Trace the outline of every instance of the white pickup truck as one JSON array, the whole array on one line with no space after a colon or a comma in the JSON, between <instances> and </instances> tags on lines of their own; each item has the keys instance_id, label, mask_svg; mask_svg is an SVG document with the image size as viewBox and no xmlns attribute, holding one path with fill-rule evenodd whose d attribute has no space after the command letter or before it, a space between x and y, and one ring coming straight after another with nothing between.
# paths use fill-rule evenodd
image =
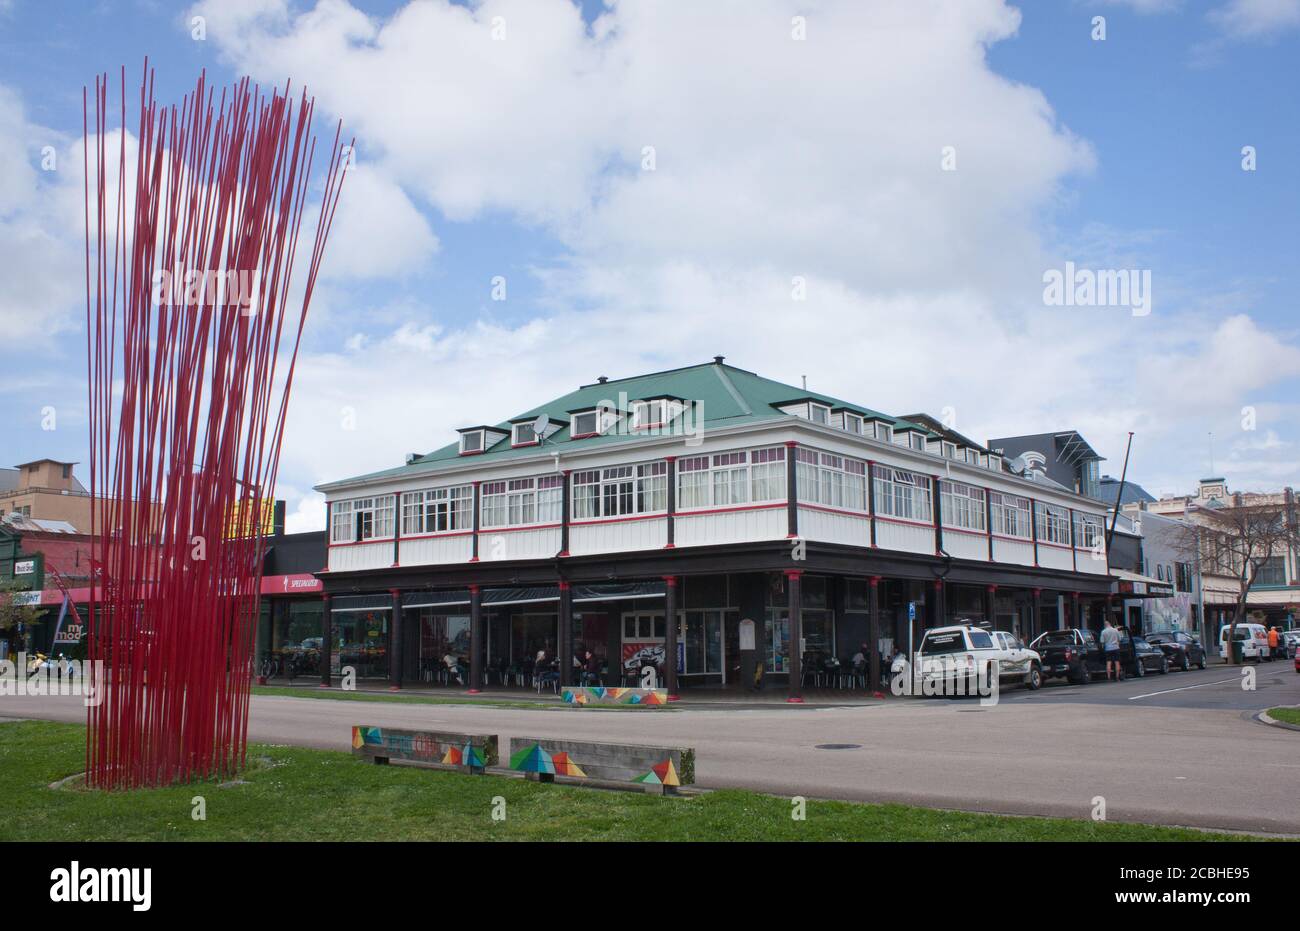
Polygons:
<instances>
[{"instance_id":1,"label":"white pickup truck","mask_svg":"<svg viewBox=\"0 0 1300 931\"><path fill-rule=\"evenodd\" d=\"M1004 631L989 631L973 625L955 625L927 630L918 651L919 683L925 694L977 694L972 684L992 682L991 667L995 662L1000 685L1023 683L1028 689L1035 690L1041 686L1043 679L1039 654L1023 645L1015 635ZM959 681L964 689L959 693L954 691Z\"/></svg>"}]
</instances>

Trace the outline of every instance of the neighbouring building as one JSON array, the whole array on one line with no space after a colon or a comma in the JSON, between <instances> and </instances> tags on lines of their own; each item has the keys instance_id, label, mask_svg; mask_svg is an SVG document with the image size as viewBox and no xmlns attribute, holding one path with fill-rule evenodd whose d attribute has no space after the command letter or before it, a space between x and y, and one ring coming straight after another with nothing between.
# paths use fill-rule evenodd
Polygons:
<instances>
[{"instance_id":1,"label":"neighbouring building","mask_svg":"<svg viewBox=\"0 0 1300 931\"><path fill-rule=\"evenodd\" d=\"M986 443L989 448L1000 452L1007 460L1016 462L1017 471L1038 473L1077 494L1100 500L1100 482L1099 463L1105 461L1076 430L991 439Z\"/></svg>"},{"instance_id":2,"label":"neighbouring building","mask_svg":"<svg viewBox=\"0 0 1300 931\"><path fill-rule=\"evenodd\" d=\"M567 660L580 646L605 662L607 685L648 658L660 660L670 691L682 685L738 686L743 619L753 621L762 680L797 695L831 657L849 657L866 642L876 662L929 627L962 619L1031 636L1069 623L1099 626L1111 587L1104 541L1105 508L1087 480L1052 481L1010 472L997 441L979 447L924 416L900 417L761 377L716 358L710 363L592 384L538 406L521 398L521 413L504 421L462 427L457 441L394 468L319 485L327 500L328 555L323 580L322 680L347 667L395 685L434 679L448 654L468 656L470 686L509 679L541 650L558 656L565 681L573 674ZM1072 432L1047 436L1052 463L1067 462L1086 478L1100 458ZM479 419L468 399L465 421Z\"/></svg>"},{"instance_id":3,"label":"neighbouring building","mask_svg":"<svg viewBox=\"0 0 1300 931\"><path fill-rule=\"evenodd\" d=\"M1208 535L1213 524L1205 515L1209 511L1238 507L1271 506L1295 510L1296 503L1293 490L1288 487L1274 493L1231 492L1223 476L1201 479L1194 495L1163 497L1155 501L1142 501L1124 505L1125 512L1146 523L1148 514L1175 521L1184 526L1199 527L1202 535ZM1286 552L1273 554L1266 560L1254 585L1247 594L1247 610L1254 619L1269 626L1294 627L1300 614L1300 554L1292 547ZM1231 621L1233 610L1239 595L1239 582L1234 576L1221 574L1210 560L1204 560L1200 566L1191 567L1201 576L1206 627L1216 640L1221 626Z\"/></svg>"},{"instance_id":4,"label":"neighbouring building","mask_svg":"<svg viewBox=\"0 0 1300 931\"><path fill-rule=\"evenodd\" d=\"M0 517L14 513L40 520L52 520L65 522L81 532L89 532L91 525L91 501L89 493L73 473L74 462L65 462L49 459L40 459L11 468L0 468Z\"/></svg>"}]
</instances>

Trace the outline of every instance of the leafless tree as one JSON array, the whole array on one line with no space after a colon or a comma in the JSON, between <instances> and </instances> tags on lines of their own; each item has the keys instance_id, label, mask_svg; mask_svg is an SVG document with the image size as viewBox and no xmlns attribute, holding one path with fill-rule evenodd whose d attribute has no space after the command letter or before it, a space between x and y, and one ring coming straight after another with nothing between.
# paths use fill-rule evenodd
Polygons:
<instances>
[{"instance_id":1,"label":"leafless tree","mask_svg":"<svg viewBox=\"0 0 1300 931\"><path fill-rule=\"evenodd\" d=\"M1235 579L1238 589L1228 636L1228 662L1232 661L1231 647L1237 626L1245 620L1248 594L1268 560L1286 556L1300 548L1300 529L1294 501L1214 507L1190 506L1187 512L1188 524L1174 544L1183 558L1200 566L1203 573Z\"/></svg>"}]
</instances>

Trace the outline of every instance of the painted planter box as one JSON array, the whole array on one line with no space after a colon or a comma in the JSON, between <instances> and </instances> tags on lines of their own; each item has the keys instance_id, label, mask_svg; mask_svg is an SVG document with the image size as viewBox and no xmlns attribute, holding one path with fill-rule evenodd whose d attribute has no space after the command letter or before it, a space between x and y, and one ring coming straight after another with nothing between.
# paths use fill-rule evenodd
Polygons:
<instances>
[{"instance_id":1,"label":"painted planter box","mask_svg":"<svg viewBox=\"0 0 1300 931\"><path fill-rule=\"evenodd\" d=\"M498 763L498 737L494 735L474 735L404 730L374 726L353 726L352 731L352 745L354 754L374 759L375 763L386 763L393 759L405 760L439 768L480 773Z\"/></svg>"},{"instance_id":2,"label":"painted planter box","mask_svg":"<svg viewBox=\"0 0 1300 931\"><path fill-rule=\"evenodd\" d=\"M509 739L509 769L527 774L533 780L551 782L556 775L576 779L641 784L649 790L670 794L679 786L695 784L695 751L691 748L673 748L559 740L525 737Z\"/></svg>"},{"instance_id":3,"label":"painted planter box","mask_svg":"<svg viewBox=\"0 0 1300 931\"><path fill-rule=\"evenodd\" d=\"M629 705L649 707L661 707L667 704L667 689L629 688L583 687L565 687L562 691L562 696L565 703L581 706L590 705Z\"/></svg>"}]
</instances>

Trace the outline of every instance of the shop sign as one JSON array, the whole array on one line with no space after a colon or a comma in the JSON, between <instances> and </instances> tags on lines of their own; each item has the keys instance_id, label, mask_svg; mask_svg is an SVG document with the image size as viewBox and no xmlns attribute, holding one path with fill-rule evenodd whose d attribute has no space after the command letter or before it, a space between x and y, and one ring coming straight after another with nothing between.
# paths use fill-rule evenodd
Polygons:
<instances>
[{"instance_id":1,"label":"shop sign","mask_svg":"<svg viewBox=\"0 0 1300 931\"><path fill-rule=\"evenodd\" d=\"M14 562L14 575L27 575L34 574L36 569L36 559L29 559Z\"/></svg>"}]
</instances>

